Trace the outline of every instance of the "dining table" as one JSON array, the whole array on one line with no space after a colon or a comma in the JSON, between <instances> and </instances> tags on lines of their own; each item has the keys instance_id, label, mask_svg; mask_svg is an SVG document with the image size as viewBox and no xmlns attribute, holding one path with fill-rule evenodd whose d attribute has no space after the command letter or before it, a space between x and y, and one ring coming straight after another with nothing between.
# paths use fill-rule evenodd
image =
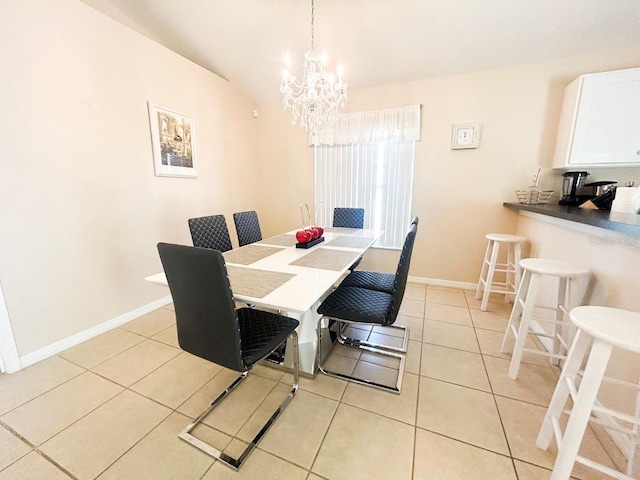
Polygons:
<instances>
[{"instance_id":1,"label":"dining table","mask_svg":"<svg viewBox=\"0 0 640 480\"><path fill-rule=\"evenodd\" d=\"M234 300L260 308L274 309L300 322L298 327L300 372L308 376L315 376L318 363L318 332L322 336L323 360L333 347L329 339L328 322L319 323L321 316L317 312L318 306L341 280L355 261L383 235L384 230L325 227L323 235L324 241L308 248L297 248L296 231L287 232L238 248L223 253ZM164 271L144 278L150 282L168 287ZM283 367L290 370L293 366L291 349L285 346Z\"/></svg>"}]
</instances>

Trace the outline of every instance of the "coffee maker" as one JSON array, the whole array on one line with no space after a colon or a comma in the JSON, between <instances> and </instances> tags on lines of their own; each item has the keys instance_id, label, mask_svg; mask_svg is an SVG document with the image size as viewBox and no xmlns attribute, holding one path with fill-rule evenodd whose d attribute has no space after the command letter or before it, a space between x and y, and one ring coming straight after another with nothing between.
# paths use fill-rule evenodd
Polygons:
<instances>
[{"instance_id":1,"label":"coffee maker","mask_svg":"<svg viewBox=\"0 0 640 480\"><path fill-rule=\"evenodd\" d=\"M589 172L583 171L574 171L572 172L565 172L563 175L563 194L559 204L577 206L587 199L581 198L581 193L582 187L586 178L589 174Z\"/></svg>"}]
</instances>

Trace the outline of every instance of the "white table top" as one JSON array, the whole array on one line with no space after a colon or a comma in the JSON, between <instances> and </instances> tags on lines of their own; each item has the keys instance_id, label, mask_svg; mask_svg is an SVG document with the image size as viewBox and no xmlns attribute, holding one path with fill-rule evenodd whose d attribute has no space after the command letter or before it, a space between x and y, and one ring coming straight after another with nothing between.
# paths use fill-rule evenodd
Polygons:
<instances>
[{"instance_id":1,"label":"white table top","mask_svg":"<svg viewBox=\"0 0 640 480\"><path fill-rule=\"evenodd\" d=\"M379 238L385 231L361 229L363 230L343 229L332 228L323 234L325 241L308 249L304 249L279 245L280 251L248 265L243 265L235 263L226 263L238 268L247 268L278 272L284 272L296 275L279 287L262 298L234 294L235 299L242 302L259 305L289 312L306 312L341 278L351 264ZM330 270L290 265L290 263L321 248L327 251L335 250L352 253L349 259L340 270ZM367 246L358 248L336 247L327 244L333 240L343 235L371 239L363 244ZM145 280L161 285L168 286L165 274L162 272L145 278ZM259 245L269 246L268 239L264 239ZM296 234L292 230L289 234Z\"/></svg>"}]
</instances>

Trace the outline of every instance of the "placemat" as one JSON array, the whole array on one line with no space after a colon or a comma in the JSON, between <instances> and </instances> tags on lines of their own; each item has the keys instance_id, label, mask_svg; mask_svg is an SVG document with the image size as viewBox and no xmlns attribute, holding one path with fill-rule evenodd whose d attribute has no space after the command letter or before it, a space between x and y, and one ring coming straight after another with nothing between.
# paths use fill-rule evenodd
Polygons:
<instances>
[{"instance_id":1,"label":"placemat","mask_svg":"<svg viewBox=\"0 0 640 480\"><path fill-rule=\"evenodd\" d=\"M313 268L336 271L340 271L352 264L355 259L359 257L359 253L358 252L320 248L290 263L289 265Z\"/></svg>"},{"instance_id":2,"label":"placemat","mask_svg":"<svg viewBox=\"0 0 640 480\"><path fill-rule=\"evenodd\" d=\"M276 272L231 266L227 266L228 275L233 293L237 295L244 295L258 298L262 298L270 293L282 285L295 276L295 274Z\"/></svg>"},{"instance_id":3,"label":"placemat","mask_svg":"<svg viewBox=\"0 0 640 480\"><path fill-rule=\"evenodd\" d=\"M226 263L234 263L244 265L248 265L281 251L284 248L270 247L254 244L250 244L240 248L223 253Z\"/></svg>"},{"instance_id":4,"label":"placemat","mask_svg":"<svg viewBox=\"0 0 640 480\"><path fill-rule=\"evenodd\" d=\"M352 236L342 235L344 236L339 236L324 245L327 246L340 247L355 248L365 248L375 239L371 237L362 237Z\"/></svg>"},{"instance_id":5,"label":"placemat","mask_svg":"<svg viewBox=\"0 0 640 480\"><path fill-rule=\"evenodd\" d=\"M295 235L287 234L281 234L276 236L261 240L256 244L261 244L276 245L288 247L290 246L294 246L297 242Z\"/></svg>"},{"instance_id":6,"label":"placemat","mask_svg":"<svg viewBox=\"0 0 640 480\"><path fill-rule=\"evenodd\" d=\"M324 227L323 229L325 232L350 234L359 232L363 229L350 228L342 227Z\"/></svg>"}]
</instances>

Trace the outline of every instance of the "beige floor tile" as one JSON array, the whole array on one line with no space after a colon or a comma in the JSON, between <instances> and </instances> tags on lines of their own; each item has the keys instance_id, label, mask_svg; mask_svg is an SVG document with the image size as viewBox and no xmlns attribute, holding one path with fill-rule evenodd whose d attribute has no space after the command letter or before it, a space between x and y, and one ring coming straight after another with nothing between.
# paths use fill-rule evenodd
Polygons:
<instances>
[{"instance_id":1,"label":"beige floor tile","mask_svg":"<svg viewBox=\"0 0 640 480\"><path fill-rule=\"evenodd\" d=\"M423 342L478 353L480 353L478 344L473 327L464 326L434 321L429 320L425 320L424 325Z\"/></svg>"},{"instance_id":2,"label":"beige floor tile","mask_svg":"<svg viewBox=\"0 0 640 480\"><path fill-rule=\"evenodd\" d=\"M205 419L204 423L232 436L236 435L253 413L275 387L277 383L261 376L249 374ZM178 408L179 412L193 419L207 409L213 400L227 388L239 374L233 371L225 369L218 374Z\"/></svg>"},{"instance_id":3,"label":"beige floor tile","mask_svg":"<svg viewBox=\"0 0 640 480\"><path fill-rule=\"evenodd\" d=\"M357 360L360 357L362 350L352 347L346 346L338 342L334 342L331 352L332 355L340 355L355 359Z\"/></svg>"},{"instance_id":4,"label":"beige floor tile","mask_svg":"<svg viewBox=\"0 0 640 480\"><path fill-rule=\"evenodd\" d=\"M180 439L178 435L190 421L190 419L177 413L173 413L105 471L98 479L103 480L140 479L169 480L173 479L190 480L199 480L212 464L214 459L198 449Z\"/></svg>"},{"instance_id":5,"label":"beige floor tile","mask_svg":"<svg viewBox=\"0 0 640 480\"><path fill-rule=\"evenodd\" d=\"M1 425L0 426L0 470L1 470L29 453L33 449L15 435Z\"/></svg>"},{"instance_id":6,"label":"beige floor tile","mask_svg":"<svg viewBox=\"0 0 640 480\"><path fill-rule=\"evenodd\" d=\"M424 302L426 293L426 286L424 285L408 283L406 287L404 297Z\"/></svg>"},{"instance_id":7,"label":"beige floor tile","mask_svg":"<svg viewBox=\"0 0 640 480\"><path fill-rule=\"evenodd\" d=\"M147 337L151 337L171 326L175 326L175 312L164 308L160 308L142 316L123 325L119 328Z\"/></svg>"},{"instance_id":8,"label":"beige floor tile","mask_svg":"<svg viewBox=\"0 0 640 480\"><path fill-rule=\"evenodd\" d=\"M494 394L537 404L547 408L556 386L559 377L547 366L532 365L523 363L520 364L518 376L516 380L508 378L509 360L486 356L484 360Z\"/></svg>"},{"instance_id":9,"label":"beige floor tile","mask_svg":"<svg viewBox=\"0 0 640 480\"><path fill-rule=\"evenodd\" d=\"M330 480L369 480L374 478L378 480L407 480L411 478L412 470L414 435L414 427L382 416L346 405L340 404L311 471Z\"/></svg>"},{"instance_id":10,"label":"beige floor tile","mask_svg":"<svg viewBox=\"0 0 640 480\"><path fill-rule=\"evenodd\" d=\"M505 455L509 454L499 415L492 395L484 392L423 377L420 377L420 385L418 407L417 426L438 433Z\"/></svg>"},{"instance_id":11,"label":"beige floor tile","mask_svg":"<svg viewBox=\"0 0 640 480\"><path fill-rule=\"evenodd\" d=\"M152 339L174 347L176 348L180 348L177 335L177 330L175 326L170 326L151 337Z\"/></svg>"},{"instance_id":12,"label":"beige floor tile","mask_svg":"<svg viewBox=\"0 0 640 480\"><path fill-rule=\"evenodd\" d=\"M369 341L375 343L392 347L401 348L403 344L403 340L402 337L392 336L380 334L381 333L372 332L369 336Z\"/></svg>"},{"instance_id":13,"label":"beige floor tile","mask_svg":"<svg viewBox=\"0 0 640 480\"><path fill-rule=\"evenodd\" d=\"M431 303L437 303L458 306L467 307L465 296L463 290L428 286L426 293L426 302Z\"/></svg>"},{"instance_id":14,"label":"beige floor tile","mask_svg":"<svg viewBox=\"0 0 640 480\"><path fill-rule=\"evenodd\" d=\"M323 365L325 369L339 373L350 375L352 374L354 370L358 360L354 358L347 357L342 355L336 354L332 351L324 361Z\"/></svg>"},{"instance_id":15,"label":"beige floor tile","mask_svg":"<svg viewBox=\"0 0 640 480\"><path fill-rule=\"evenodd\" d=\"M545 469L544 468L527 463L518 460L514 460L515 467L518 475L518 480L537 480L546 479L550 478L551 470Z\"/></svg>"},{"instance_id":16,"label":"beige floor tile","mask_svg":"<svg viewBox=\"0 0 640 480\"><path fill-rule=\"evenodd\" d=\"M338 406L338 402L303 390L298 391L285 410L276 421L259 445L261 449L300 466L306 469L310 468L316 456ZM288 385L280 384L273 390L269 396L238 434L239 438L248 442L253 439L259 430L283 400L290 389Z\"/></svg>"},{"instance_id":17,"label":"beige floor tile","mask_svg":"<svg viewBox=\"0 0 640 480\"><path fill-rule=\"evenodd\" d=\"M456 306L436 303L427 302L426 307L425 319L457 324L471 327L472 325L470 313L467 307Z\"/></svg>"},{"instance_id":18,"label":"beige floor tile","mask_svg":"<svg viewBox=\"0 0 640 480\"><path fill-rule=\"evenodd\" d=\"M41 444L50 438L121 392L123 388L90 372L86 372L80 375L6 414L1 419L15 431L36 446Z\"/></svg>"},{"instance_id":19,"label":"beige floor tile","mask_svg":"<svg viewBox=\"0 0 640 480\"><path fill-rule=\"evenodd\" d=\"M252 368L251 373L264 377L277 382L281 380L285 374L285 371L277 368L278 367L271 367L266 363L258 363Z\"/></svg>"},{"instance_id":20,"label":"beige floor tile","mask_svg":"<svg viewBox=\"0 0 640 480\"><path fill-rule=\"evenodd\" d=\"M134 391L175 409L204 385L220 371L222 367L205 360L183 352L166 363L159 368L130 387Z\"/></svg>"},{"instance_id":21,"label":"beige floor tile","mask_svg":"<svg viewBox=\"0 0 640 480\"><path fill-rule=\"evenodd\" d=\"M153 340L146 340L138 344L95 367L91 370L121 385L128 387L164 364L174 357L181 353L181 350L175 348Z\"/></svg>"},{"instance_id":22,"label":"beige floor tile","mask_svg":"<svg viewBox=\"0 0 640 480\"><path fill-rule=\"evenodd\" d=\"M325 480L321 477L319 477L319 476L312 473L310 473L307 478L306 480Z\"/></svg>"},{"instance_id":23,"label":"beige floor tile","mask_svg":"<svg viewBox=\"0 0 640 480\"><path fill-rule=\"evenodd\" d=\"M175 311L175 307L173 303L173 302L168 304L161 308L164 308L168 310Z\"/></svg>"},{"instance_id":24,"label":"beige floor tile","mask_svg":"<svg viewBox=\"0 0 640 480\"><path fill-rule=\"evenodd\" d=\"M5 413L55 387L84 372L85 370L59 357L55 356L12 374L0 375L0 415Z\"/></svg>"},{"instance_id":25,"label":"beige floor tile","mask_svg":"<svg viewBox=\"0 0 640 480\"><path fill-rule=\"evenodd\" d=\"M425 303L423 301L411 299L405 297L402 301L400 309L399 314L409 316L420 318L424 318L424 307Z\"/></svg>"},{"instance_id":26,"label":"beige floor tile","mask_svg":"<svg viewBox=\"0 0 640 480\"><path fill-rule=\"evenodd\" d=\"M431 378L481 390L491 393L491 390L482 357L478 354L455 349L428 344L423 344L420 374Z\"/></svg>"},{"instance_id":27,"label":"beige floor tile","mask_svg":"<svg viewBox=\"0 0 640 480\"><path fill-rule=\"evenodd\" d=\"M419 374L420 370L422 343L415 341L410 340L408 343L406 356L405 363L405 373Z\"/></svg>"},{"instance_id":28,"label":"beige floor tile","mask_svg":"<svg viewBox=\"0 0 640 480\"><path fill-rule=\"evenodd\" d=\"M264 480L305 480L307 471L275 456L259 449L254 450L238 472L232 470L219 462L214 463L202 480L253 480L257 479Z\"/></svg>"},{"instance_id":29,"label":"beige floor tile","mask_svg":"<svg viewBox=\"0 0 640 480\"><path fill-rule=\"evenodd\" d=\"M409 328L409 338L418 341L422 341L423 319L421 318L404 315L399 315L393 325L401 325ZM404 330L398 328L386 327L374 327L372 331L375 333L395 337L403 338L405 334Z\"/></svg>"},{"instance_id":30,"label":"beige floor tile","mask_svg":"<svg viewBox=\"0 0 640 480\"><path fill-rule=\"evenodd\" d=\"M548 451L544 451L536 446L536 439L547 408L515 400L500 397L496 397L496 399L513 458L537 465L548 469L552 468L557 452L555 442L552 441ZM605 463L614 469L614 466L592 431L588 429L580 449L580 454L597 461ZM572 476L586 480L593 480L602 479L602 474L578 464L574 468Z\"/></svg>"},{"instance_id":31,"label":"beige floor tile","mask_svg":"<svg viewBox=\"0 0 640 480\"><path fill-rule=\"evenodd\" d=\"M417 429L416 434L415 463L413 480L420 480L444 479L449 480L516 480L516 476L511 459L449 438L419 429Z\"/></svg>"},{"instance_id":32,"label":"beige floor tile","mask_svg":"<svg viewBox=\"0 0 640 480\"><path fill-rule=\"evenodd\" d=\"M389 392L363 385L354 383L349 383L341 402L409 424L415 425L418 392L418 376L411 374L405 374L403 380L401 393L397 394Z\"/></svg>"},{"instance_id":33,"label":"beige floor tile","mask_svg":"<svg viewBox=\"0 0 640 480\"><path fill-rule=\"evenodd\" d=\"M489 330L476 329L476 333L482 354L504 359L511 359L511 353L502 353L500 350L505 333ZM523 352L522 362L536 365L549 366L549 357L547 357L528 352ZM536 344L531 338L527 338L525 346L527 348L533 349L537 348Z\"/></svg>"},{"instance_id":34,"label":"beige floor tile","mask_svg":"<svg viewBox=\"0 0 640 480\"><path fill-rule=\"evenodd\" d=\"M504 299L504 295L496 294L490 294L490 299L487 306L487 312L509 314L513 307L513 303L509 302L505 303ZM475 299L475 291L465 291L465 296L467 300L468 308L475 310L480 310L482 301L482 299Z\"/></svg>"},{"instance_id":35,"label":"beige floor tile","mask_svg":"<svg viewBox=\"0 0 640 480\"><path fill-rule=\"evenodd\" d=\"M124 391L45 443L41 448L43 452L81 480L94 478L136 443L170 414L170 410L154 402L129 391Z\"/></svg>"},{"instance_id":36,"label":"beige floor tile","mask_svg":"<svg viewBox=\"0 0 640 480\"><path fill-rule=\"evenodd\" d=\"M72 362L87 368L91 368L107 360L141 342L144 341L144 337L130 332L119 329L114 329L91 339L83 343L69 349L61 353L60 356Z\"/></svg>"},{"instance_id":37,"label":"beige floor tile","mask_svg":"<svg viewBox=\"0 0 640 480\"><path fill-rule=\"evenodd\" d=\"M503 333L505 332L508 324L509 316L508 314L489 312L483 312L479 310L471 310L470 311L473 323L476 328L481 329L491 330Z\"/></svg>"},{"instance_id":38,"label":"beige floor tile","mask_svg":"<svg viewBox=\"0 0 640 480\"><path fill-rule=\"evenodd\" d=\"M6 469L0 472L0 480L70 480L70 477L36 452L31 452Z\"/></svg>"},{"instance_id":39,"label":"beige floor tile","mask_svg":"<svg viewBox=\"0 0 640 480\"><path fill-rule=\"evenodd\" d=\"M300 376L299 381L299 388L303 390L323 396L338 401L342 398L344 392L348 384L348 381L326 375L324 375L319 370L316 374L315 378ZM293 382L293 375L290 373L286 373L280 381L286 385L291 386Z\"/></svg>"},{"instance_id":40,"label":"beige floor tile","mask_svg":"<svg viewBox=\"0 0 640 480\"><path fill-rule=\"evenodd\" d=\"M361 356L360 361L374 364L397 370L399 369L400 359L376 352L363 351ZM397 354L401 354L401 352L397 352Z\"/></svg>"},{"instance_id":41,"label":"beige floor tile","mask_svg":"<svg viewBox=\"0 0 640 480\"><path fill-rule=\"evenodd\" d=\"M353 374L354 377L372 381L386 386L393 387L397 386L398 372L399 370L359 360L355 368Z\"/></svg>"}]
</instances>

